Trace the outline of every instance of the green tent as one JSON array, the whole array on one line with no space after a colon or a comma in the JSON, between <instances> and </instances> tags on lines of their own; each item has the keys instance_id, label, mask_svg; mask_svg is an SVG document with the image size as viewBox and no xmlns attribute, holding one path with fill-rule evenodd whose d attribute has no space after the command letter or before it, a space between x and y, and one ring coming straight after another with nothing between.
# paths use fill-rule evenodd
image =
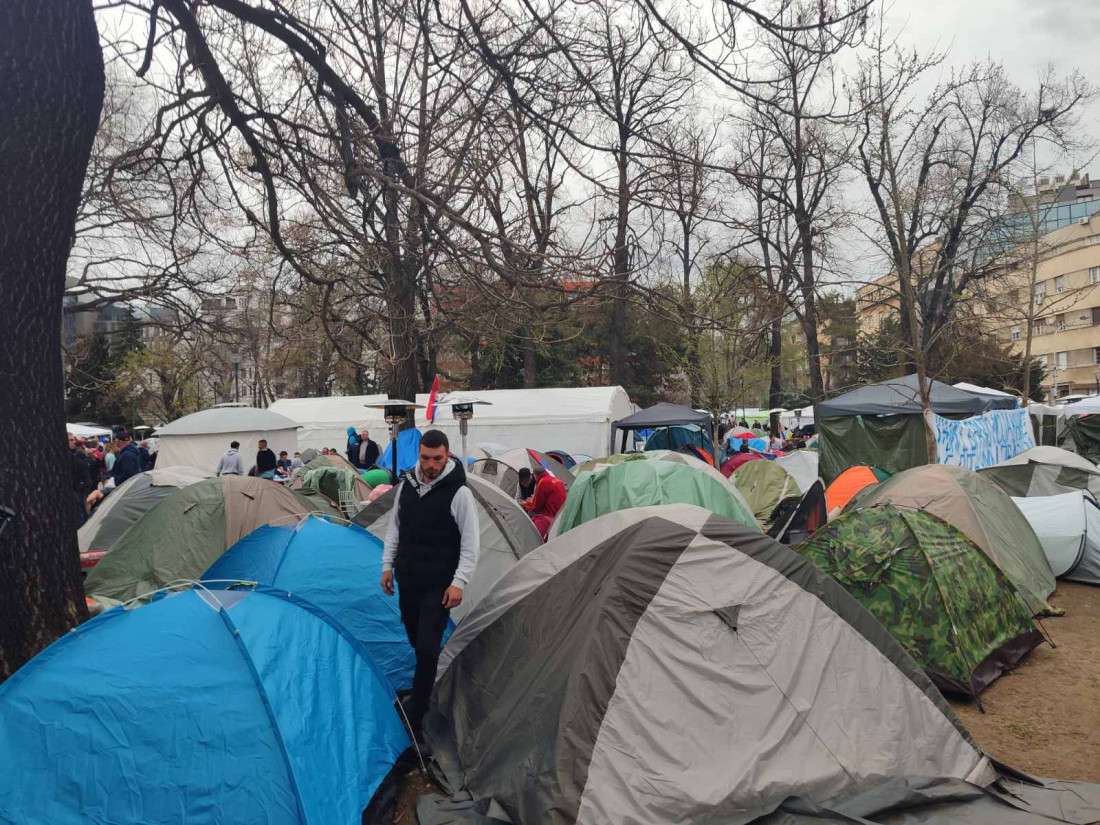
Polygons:
<instances>
[{"instance_id":1,"label":"green tent","mask_svg":"<svg viewBox=\"0 0 1100 825\"><path fill-rule=\"evenodd\" d=\"M1100 415L1075 416L1067 416L1066 422L1067 432L1071 439L1077 454L1086 458L1091 462L1100 462Z\"/></svg>"},{"instance_id":2,"label":"green tent","mask_svg":"<svg viewBox=\"0 0 1100 825\"><path fill-rule=\"evenodd\" d=\"M199 482L178 490L162 500L134 524L90 572L85 582L86 595L123 601L150 593L173 581L196 579L234 543L260 526L267 524L293 524L310 513L311 508L292 492L277 483L253 477L226 476Z\"/></svg>"},{"instance_id":3,"label":"green tent","mask_svg":"<svg viewBox=\"0 0 1100 825\"><path fill-rule=\"evenodd\" d=\"M927 511L958 529L983 551L1011 581L1033 614L1045 613L1049 608L1045 601L1055 588L1055 577L1037 536L1020 510L998 486L979 474L961 467L935 464L912 468L861 491L845 508L846 512L886 503L902 509Z\"/></svg>"},{"instance_id":4,"label":"green tent","mask_svg":"<svg viewBox=\"0 0 1100 825\"><path fill-rule=\"evenodd\" d=\"M888 504L842 514L796 549L841 584L886 627L941 689L975 696L1003 672L1010 669L1043 640L1030 619L1029 611L1008 579L979 548L959 530L928 512L902 509Z\"/></svg>"},{"instance_id":5,"label":"green tent","mask_svg":"<svg viewBox=\"0 0 1100 825\"><path fill-rule=\"evenodd\" d=\"M751 514L726 484L686 464L663 460L627 460L578 475L570 489L566 502L556 519L551 535L560 535L577 526L605 514L630 508L679 503L694 504L758 530L759 526Z\"/></svg>"},{"instance_id":6,"label":"green tent","mask_svg":"<svg viewBox=\"0 0 1100 825\"><path fill-rule=\"evenodd\" d=\"M828 486L848 467L864 465L881 467L892 474L927 463L927 445L923 419L918 415L868 416L855 415L843 417L817 419L816 425L821 438L820 463L820 476Z\"/></svg>"},{"instance_id":7,"label":"green tent","mask_svg":"<svg viewBox=\"0 0 1100 825\"><path fill-rule=\"evenodd\" d=\"M642 452L628 453L620 453L608 456L598 458L590 459L576 466L573 471L575 476L579 476L583 472L590 471L601 465L612 465L621 463L625 461L646 460L659 456L667 452L658 450L647 453Z\"/></svg>"},{"instance_id":8,"label":"green tent","mask_svg":"<svg viewBox=\"0 0 1100 825\"><path fill-rule=\"evenodd\" d=\"M769 520L773 511L780 501L789 496L801 496L802 492L794 478L783 466L772 460L747 461L736 469L731 476L731 480L738 488L757 519L764 522Z\"/></svg>"},{"instance_id":9,"label":"green tent","mask_svg":"<svg viewBox=\"0 0 1100 825\"><path fill-rule=\"evenodd\" d=\"M293 481L301 492L310 491L321 494L333 503L339 505L341 493L349 493L358 501L366 501L371 491L371 486L360 477L358 473L352 470L330 466L307 470Z\"/></svg>"},{"instance_id":10,"label":"green tent","mask_svg":"<svg viewBox=\"0 0 1100 825\"><path fill-rule=\"evenodd\" d=\"M718 470L705 461L692 455L676 451L662 450L654 450L641 453L618 454L603 458L588 460L574 469L575 475L592 470L602 465L618 464L627 461L665 461L685 465L709 476L725 486L732 492L746 512L752 510L739 489Z\"/></svg>"},{"instance_id":11,"label":"green tent","mask_svg":"<svg viewBox=\"0 0 1100 825\"><path fill-rule=\"evenodd\" d=\"M359 476L372 488L385 484L392 484L393 477L389 470L381 468L375 467L370 469L362 471Z\"/></svg>"}]
</instances>

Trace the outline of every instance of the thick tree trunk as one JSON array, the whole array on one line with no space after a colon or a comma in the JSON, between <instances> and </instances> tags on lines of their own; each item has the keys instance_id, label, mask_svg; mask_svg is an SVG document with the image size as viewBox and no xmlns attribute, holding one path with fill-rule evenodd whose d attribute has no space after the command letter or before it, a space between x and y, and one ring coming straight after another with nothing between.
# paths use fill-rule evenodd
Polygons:
<instances>
[{"instance_id":1,"label":"thick tree trunk","mask_svg":"<svg viewBox=\"0 0 1100 825\"><path fill-rule=\"evenodd\" d=\"M0 95L3 127L0 131L0 326L0 419L7 432L8 455L36 457L34 461L8 461L0 488L0 504L15 510L14 519L0 535L0 602L4 618L0 626L0 679L7 677L31 656L87 616L81 584L76 537L77 503L66 442L61 349L62 299L67 258L73 238L77 207L104 94L104 70L91 3L86 0L4 0L0 5L0 63L5 69Z\"/></svg>"},{"instance_id":2,"label":"thick tree trunk","mask_svg":"<svg viewBox=\"0 0 1100 825\"><path fill-rule=\"evenodd\" d=\"M802 292L803 298L803 313L802 324L805 337L810 376L810 390L811 400L815 405L825 400L817 322L815 294L812 278L804 281Z\"/></svg>"},{"instance_id":3,"label":"thick tree trunk","mask_svg":"<svg viewBox=\"0 0 1100 825\"><path fill-rule=\"evenodd\" d=\"M390 368L384 390L391 396L413 401L420 390L419 355L419 337L416 325L416 305L415 284L403 273L399 273L388 285L386 300L388 334L390 350ZM401 266L400 262L394 262L395 267Z\"/></svg>"},{"instance_id":4,"label":"thick tree trunk","mask_svg":"<svg viewBox=\"0 0 1100 825\"><path fill-rule=\"evenodd\" d=\"M537 351L531 328L529 326L525 332L526 337L523 340L523 353L524 357L523 374L523 380L524 388L530 389L538 387L537 368Z\"/></svg>"},{"instance_id":5,"label":"thick tree trunk","mask_svg":"<svg viewBox=\"0 0 1100 825\"><path fill-rule=\"evenodd\" d=\"M484 381L480 365L480 347L481 343L480 339L475 337L471 343L469 351L471 372L470 373L470 389L473 391L479 391L484 389Z\"/></svg>"},{"instance_id":6,"label":"thick tree trunk","mask_svg":"<svg viewBox=\"0 0 1100 825\"><path fill-rule=\"evenodd\" d=\"M777 314L770 324L770 337L768 349L768 358L770 369L769 404L771 409L778 409L782 404L782 316ZM779 420L779 414L775 413L769 416L769 430L774 434L778 434Z\"/></svg>"}]
</instances>

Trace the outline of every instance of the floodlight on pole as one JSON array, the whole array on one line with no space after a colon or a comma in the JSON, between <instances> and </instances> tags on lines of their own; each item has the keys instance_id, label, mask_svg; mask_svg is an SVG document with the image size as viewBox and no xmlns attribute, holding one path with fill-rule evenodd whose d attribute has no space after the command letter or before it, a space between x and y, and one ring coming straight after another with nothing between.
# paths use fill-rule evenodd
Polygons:
<instances>
[{"instance_id":1,"label":"floodlight on pole","mask_svg":"<svg viewBox=\"0 0 1100 825\"><path fill-rule=\"evenodd\" d=\"M391 444L393 452L392 459L392 469L395 485L399 477L398 469L397 446L400 425L405 422L409 411L417 409L423 409L423 406L412 401L391 398L377 403L364 405L367 408L383 410L383 419L390 425Z\"/></svg>"}]
</instances>

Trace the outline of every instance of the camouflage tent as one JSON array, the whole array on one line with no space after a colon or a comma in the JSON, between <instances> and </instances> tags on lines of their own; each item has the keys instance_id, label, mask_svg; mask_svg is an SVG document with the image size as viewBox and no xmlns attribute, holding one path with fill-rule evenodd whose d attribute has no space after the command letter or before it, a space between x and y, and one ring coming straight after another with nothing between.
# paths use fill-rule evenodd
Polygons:
<instances>
[{"instance_id":1,"label":"camouflage tent","mask_svg":"<svg viewBox=\"0 0 1100 825\"><path fill-rule=\"evenodd\" d=\"M928 512L908 510L886 504L842 514L796 549L839 582L884 624L941 689L975 696L1002 673L1012 668L1043 640L1030 619L1030 613L1009 580L984 553L959 530Z\"/></svg>"},{"instance_id":2,"label":"camouflage tent","mask_svg":"<svg viewBox=\"0 0 1100 825\"><path fill-rule=\"evenodd\" d=\"M926 510L959 529L989 557L1011 581L1034 615L1047 611L1046 599L1055 588L1055 578L1038 538L1011 499L996 485L971 470L949 465L926 465L907 470L862 492L849 503L845 510L862 509L881 503L889 503L903 509Z\"/></svg>"},{"instance_id":3,"label":"camouflage tent","mask_svg":"<svg viewBox=\"0 0 1100 825\"><path fill-rule=\"evenodd\" d=\"M730 477L748 503L757 519L762 522L770 520L771 514L780 501L790 496L801 496L802 492L793 475L786 469L775 461L766 460L762 461L750 461L737 468Z\"/></svg>"}]
</instances>

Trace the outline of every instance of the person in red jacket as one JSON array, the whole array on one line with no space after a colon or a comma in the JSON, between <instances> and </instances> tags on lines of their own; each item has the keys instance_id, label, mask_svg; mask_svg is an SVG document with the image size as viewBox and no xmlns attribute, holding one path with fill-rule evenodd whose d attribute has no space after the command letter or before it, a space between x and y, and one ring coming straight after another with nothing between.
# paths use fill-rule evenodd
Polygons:
<instances>
[{"instance_id":1,"label":"person in red jacket","mask_svg":"<svg viewBox=\"0 0 1100 825\"><path fill-rule=\"evenodd\" d=\"M533 469L536 480L534 495L521 503L523 507L530 515L534 524L544 541L555 517L565 503L566 497L566 491L563 482L548 472L546 468L540 465Z\"/></svg>"}]
</instances>

